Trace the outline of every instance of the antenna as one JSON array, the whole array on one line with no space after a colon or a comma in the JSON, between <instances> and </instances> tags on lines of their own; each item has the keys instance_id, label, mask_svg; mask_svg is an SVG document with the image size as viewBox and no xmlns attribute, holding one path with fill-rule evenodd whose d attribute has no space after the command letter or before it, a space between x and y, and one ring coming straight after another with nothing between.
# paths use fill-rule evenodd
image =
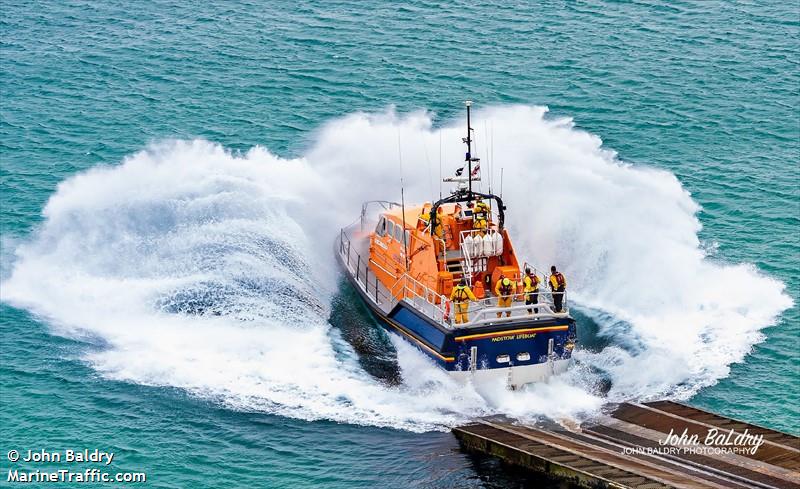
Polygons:
<instances>
[{"instance_id":1,"label":"antenna","mask_svg":"<svg viewBox=\"0 0 800 489\"><path fill-rule=\"evenodd\" d=\"M443 152L442 145L442 129L440 126L439 131L439 199L442 200L442 185L443 181L442 168L442 156Z\"/></svg>"},{"instance_id":2,"label":"antenna","mask_svg":"<svg viewBox=\"0 0 800 489\"><path fill-rule=\"evenodd\" d=\"M405 261L405 271L407 274L409 270L408 255L408 250L406 222L405 216L404 193L404 185L402 161L401 140L399 128L398 130L397 136L398 138L398 155L400 171L401 195L401 209L403 229L403 241Z\"/></svg>"},{"instance_id":3,"label":"antenna","mask_svg":"<svg viewBox=\"0 0 800 489\"><path fill-rule=\"evenodd\" d=\"M473 145L475 154L480 154L480 150L478 146L478 143L477 138L473 137L472 140ZM470 127L470 130L471 134L475 135L476 133L475 129ZM477 163L478 162L480 158L476 157L475 157L471 159ZM482 193L482 184L479 184L479 188ZM476 171L480 168L478 163L478 166L476 166ZM475 180L478 181L482 181L480 180Z\"/></svg>"},{"instance_id":4,"label":"antenna","mask_svg":"<svg viewBox=\"0 0 800 489\"><path fill-rule=\"evenodd\" d=\"M485 141L487 145L485 148L486 158L486 166L489 171L489 179L488 184L489 194L491 194L491 188L492 190L491 181L491 166L493 161L490 157L489 151L490 149L490 140L488 136L487 122L484 119L484 133Z\"/></svg>"},{"instance_id":5,"label":"antenna","mask_svg":"<svg viewBox=\"0 0 800 489\"><path fill-rule=\"evenodd\" d=\"M427 141L423 139L423 148L425 156L427 166L428 170L429 188L431 198L434 194L433 187L432 171L431 168L431 164L427 150Z\"/></svg>"},{"instance_id":6,"label":"antenna","mask_svg":"<svg viewBox=\"0 0 800 489\"><path fill-rule=\"evenodd\" d=\"M502 200L503 190L503 172L504 168L502 167L501 166L500 184L500 197Z\"/></svg>"},{"instance_id":7,"label":"antenna","mask_svg":"<svg viewBox=\"0 0 800 489\"><path fill-rule=\"evenodd\" d=\"M491 163L490 183L490 187L492 186L493 182L494 158L494 150L493 152L494 146L494 141L493 122L492 120L491 129L491 138L489 143L490 149L491 160L492 164Z\"/></svg>"},{"instance_id":8,"label":"antenna","mask_svg":"<svg viewBox=\"0 0 800 489\"><path fill-rule=\"evenodd\" d=\"M468 201L472 201L472 166L471 145L472 141L471 137L470 116L470 108L472 104L472 100L466 100L465 104L467 112L467 136L465 140L467 147L466 160L468 164Z\"/></svg>"}]
</instances>

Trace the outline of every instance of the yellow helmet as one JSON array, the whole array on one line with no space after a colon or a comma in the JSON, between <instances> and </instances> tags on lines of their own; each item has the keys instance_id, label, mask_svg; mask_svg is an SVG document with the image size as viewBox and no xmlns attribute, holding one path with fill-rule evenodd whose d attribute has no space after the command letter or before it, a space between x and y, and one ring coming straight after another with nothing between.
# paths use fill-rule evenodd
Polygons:
<instances>
[{"instance_id":1,"label":"yellow helmet","mask_svg":"<svg viewBox=\"0 0 800 489\"><path fill-rule=\"evenodd\" d=\"M502 283L506 286L510 285L511 283L510 279L506 278L504 278Z\"/></svg>"}]
</instances>

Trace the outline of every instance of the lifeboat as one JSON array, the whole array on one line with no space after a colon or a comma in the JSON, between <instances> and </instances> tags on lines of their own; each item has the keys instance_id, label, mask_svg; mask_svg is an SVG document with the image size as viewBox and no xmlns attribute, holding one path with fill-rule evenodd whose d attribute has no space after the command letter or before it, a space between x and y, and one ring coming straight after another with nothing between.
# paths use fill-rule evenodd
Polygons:
<instances>
[{"instance_id":1,"label":"lifeboat","mask_svg":"<svg viewBox=\"0 0 800 489\"><path fill-rule=\"evenodd\" d=\"M340 232L335 248L337 259L346 277L381 324L419 349L458 380L478 382L500 380L513 390L527 383L543 381L568 369L576 339L576 322L570 315L566 297L561 298L562 308L557 311L552 293L546 286L549 278L531 264L520 260L504 223L507 209L499 195L473 191L473 182L479 181L479 159L471 156L470 101L467 101L466 161L454 177L445 178L446 182L456 184L450 195L435 202L408 206L388 201L372 201L363 203L360 219ZM526 305L522 286L523 272L530 269L539 279L538 304ZM451 300L452 290L460 284L467 284L476 299L455 305ZM507 307L495 294L495 286L504 277L511 281L502 293L512 299ZM466 306L466 317L457 315Z\"/></svg>"}]
</instances>

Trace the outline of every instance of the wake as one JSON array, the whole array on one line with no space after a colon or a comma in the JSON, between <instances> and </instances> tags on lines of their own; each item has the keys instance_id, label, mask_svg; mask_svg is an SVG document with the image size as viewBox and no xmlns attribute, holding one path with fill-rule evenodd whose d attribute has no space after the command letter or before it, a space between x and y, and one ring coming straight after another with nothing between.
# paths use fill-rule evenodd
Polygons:
<instances>
[{"instance_id":1,"label":"wake","mask_svg":"<svg viewBox=\"0 0 800 489\"><path fill-rule=\"evenodd\" d=\"M114 166L97 167L63 181L45 206L43 226L16 248L12 272L2 284L2 300L45 317L55 333L73 338L100 337L106 346L85 351L84 360L106 377L148 385L177 387L236 409L255 410L310 420L322 419L419 431L445 428L477 416L502 412L522 419L539 415L579 416L596 411L605 400L684 398L728 375L730 363L741 361L791 302L782 283L758 272L752 265L719 263L706 256L699 240L698 206L672 173L623 163L594 136L575 129L570 119L545 118L546 108L517 106L488 109L476 115L479 144L482 120L491 128L492 151L477 147L485 163L484 186L492 179L497 190L502 165L508 225L524 257L540 265L558 264L568 277L573 299L591 316L610 345L598 351L576 350L577 367L564 376L519 392L507 392L502 385L459 386L407 343L392 337L403 382L392 387L364 372L353 349L329 323L338 280L330 246L339 228L356 218L363 200L399 198L398 133L401 141L408 202L438 198L438 157L441 139L445 173L451 172L461 161L461 125L433 129L431 114L353 114L325 125L303 157L285 160L258 146L241 155L205 141L172 141L154 145ZM604 397L596 387L601 379L611 383Z\"/></svg>"}]
</instances>

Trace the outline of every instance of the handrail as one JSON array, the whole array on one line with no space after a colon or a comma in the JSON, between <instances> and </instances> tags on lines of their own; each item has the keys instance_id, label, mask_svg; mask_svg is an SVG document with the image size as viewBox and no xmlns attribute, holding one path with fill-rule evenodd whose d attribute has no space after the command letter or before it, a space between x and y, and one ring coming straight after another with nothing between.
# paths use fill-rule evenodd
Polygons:
<instances>
[{"instance_id":1,"label":"handrail","mask_svg":"<svg viewBox=\"0 0 800 489\"><path fill-rule=\"evenodd\" d=\"M445 240L434 235L431 235L434 240L438 240L441 244L441 260L443 264L446 264L446 244Z\"/></svg>"},{"instance_id":2,"label":"handrail","mask_svg":"<svg viewBox=\"0 0 800 489\"><path fill-rule=\"evenodd\" d=\"M390 299L380 289L378 277L373 273L375 280L372 285L373 290L370 293L370 287L369 260L365 261L360 254L351 252L351 241L348 235L342 229L340 233L339 253L343 258L348 269L352 272L357 284L363 289L366 294L370 297L374 296L375 302L379 304ZM355 267L352 265L355 261Z\"/></svg>"},{"instance_id":3,"label":"handrail","mask_svg":"<svg viewBox=\"0 0 800 489\"><path fill-rule=\"evenodd\" d=\"M434 297L439 295L437 292L420 282L416 279L412 277L409 273L405 273L395 281L391 288L392 293L393 292L398 283L402 280L411 281L414 286L425 291L429 295L434 296Z\"/></svg>"},{"instance_id":4,"label":"handrail","mask_svg":"<svg viewBox=\"0 0 800 489\"><path fill-rule=\"evenodd\" d=\"M481 308L476 311L470 311L470 314L475 313L469 322L464 324L468 326L475 326L485 324L503 322L508 322L521 318L519 317L532 318L565 317L569 314L566 309L559 312L555 312L550 304L546 303L540 303L535 305L529 305L521 304L508 307L489 307ZM538 308L539 312L528 313L527 309ZM496 317L498 313L502 316ZM510 312L510 316L505 315Z\"/></svg>"},{"instance_id":5,"label":"handrail","mask_svg":"<svg viewBox=\"0 0 800 489\"><path fill-rule=\"evenodd\" d=\"M547 275L541 272L533 265L527 261L525 261L521 270L522 271L522 275L524 278L526 269L531 269L536 276L540 278L540 284L547 284Z\"/></svg>"},{"instance_id":6,"label":"handrail","mask_svg":"<svg viewBox=\"0 0 800 489\"><path fill-rule=\"evenodd\" d=\"M566 291L562 292L555 292L549 289L549 275L540 271L539 269L527 261L525 261L522 270L522 275L524 279L524 272L526 268L530 268L534 273L534 274L540 278L540 294L546 294L550 296L551 302L553 298L553 295L557 295L561 294L563 297L562 308L567 311L567 300Z\"/></svg>"},{"instance_id":7,"label":"handrail","mask_svg":"<svg viewBox=\"0 0 800 489\"><path fill-rule=\"evenodd\" d=\"M462 269L463 277L465 277L468 285L472 288L472 279L474 274L471 255L472 250L468 250L463 239L462 238L460 246L462 255L463 264Z\"/></svg>"},{"instance_id":8,"label":"handrail","mask_svg":"<svg viewBox=\"0 0 800 489\"><path fill-rule=\"evenodd\" d=\"M398 277L393 273L388 270L376 262L376 261L370 257L369 262L373 264L388 275L393 278L397 279Z\"/></svg>"},{"instance_id":9,"label":"handrail","mask_svg":"<svg viewBox=\"0 0 800 489\"><path fill-rule=\"evenodd\" d=\"M493 255L486 254L485 251L478 255L473 256L473 250L466 247L465 242L466 237L470 236L474 239L483 239L483 235L485 235L485 231L480 229L473 229L461 231L461 248L463 257L464 267L470 273L469 284L472 285L472 276L477 273L486 271L487 261L488 257ZM482 243L480 247L484 247Z\"/></svg>"},{"instance_id":10,"label":"handrail","mask_svg":"<svg viewBox=\"0 0 800 489\"><path fill-rule=\"evenodd\" d=\"M431 310L426 311L430 317L445 327L449 327L446 316L447 315L444 305L447 299L411 276L406 272L395 280L394 284L389 288L389 296L381 291L377 276L375 276L374 291L375 302L379 304L386 302L392 306L401 299L409 299L414 301L416 307L420 309L417 299L423 299ZM343 228L340 233L339 252L348 268L354 276L358 285L371 297L370 288L369 266L370 262L383 270L390 276L394 276L370 258L366 261L357 253L351 252L351 240Z\"/></svg>"},{"instance_id":11,"label":"handrail","mask_svg":"<svg viewBox=\"0 0 800 489\"><path fill-rule=\"evenodd\" d=\"M435 295L439 295L436 292L412 277L409 273L405 273L400 277L398 278L392 286L390 290L392 292L394 292L395 287L399 284L401 280L411 281L414 285L426 291L434 294Z\"/></svg>"},{"instance_id":12,"label":"handrail","mask_svg":"<svg viewBox=\"0 0 800 489\"><path fill-rule=\"evenodd\" d=\"M425 304L432 309L429 316L443 326L449 329L450 325L447 321L447 312L444 305L446 304L447 298L428 287L406 273L397 280L392 286L390 290L392 296L396 298L400 296L399 300L406 299L411 299L415 306L420 309L419 304L415 303L417 298L424 300ZM397 287L402 281L402 290L396 291ZM437 305L437 299L440 301ZM408 282L411 282L411 287Z\"/></svg>"},{"instance_id":13,"label":"handrail","mask_svg":"<svg viewBox=\"0 0 800 489\"><path fill-rule=\"evenodd\" d=\"M532 304L524 304L525 293L512 294L512 306L506 307L498 307L496 297L488 297L470 302L469 313L472 319L465 325L471 325L495 322L509 320L505 316L505 312L512 312L511 319L522 317L536 318L547 317L561 317L569 314L569 310L566 306L566 292L538 291L539 302ZM556 313L553 299L553 295L562 295L564 299L562 305L562 310ZM498 318L482 319L485 316L498 313L503 313L503 318ZM521 314L514 314L521 311L525 312ZM540 312L532 312L537 309ZM526 312L530 309L531 313Z\"/></svg>"},{"instance_id":14,"label":"handrail","mask_svg":"<svg viewBox=\"0 0 800 489\"><path fill-rule=\"evenodd\" d=\"M367 211L370 204L379 204L382 208L386 210L390 210L395 207L399 207L401 205L395 202L382 200L371 200L363 203L360 218L360 223L361 231L364 231L364 226L367 215Z\"/></svg>"}]
</instances>

